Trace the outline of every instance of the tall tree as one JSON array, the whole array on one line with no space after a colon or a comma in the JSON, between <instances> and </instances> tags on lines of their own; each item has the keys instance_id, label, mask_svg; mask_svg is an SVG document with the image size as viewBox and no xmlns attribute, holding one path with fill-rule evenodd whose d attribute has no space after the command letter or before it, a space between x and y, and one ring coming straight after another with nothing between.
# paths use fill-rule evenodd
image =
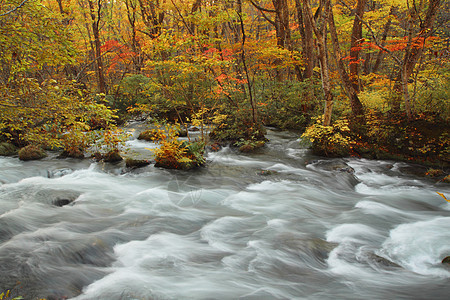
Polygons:
<instances>
[{"instance_id":1,"label":"tall tree","mask_svg":"<svg viewBox=\"0 0 450 300\"><path fill-rule=\"evenodd\" d=\"M303 0L303 4L305 8L306 15L312 25L317 40L318 56L321 72L322 85L325 101L323 125L327 126L331 125L331 119L333 107L333 97L330 77L329 72L329 61L327 55L328 50L326 41L327 25L330 16L331 6L331 0L320 0L319 6L314 17L313 15L311 6L309 0Z\"/></svg>"},{"instance_id":2,"label":"tall tree","mask_svg":"<svg viewBox=\"0 0 450 300\"><path fill-rule=\"evenodd\" d=\"M107 90L104 71L103 62L101 51L100 29L100 22L101 22L104 4L103 0L87 0L90 12L90 15L92 23L92 29L94 40L94 58L96 62L96 71L98 83L98 89L100 93L106 94Z\"/></svg>"},{"instance_id":3,"label":"tall tree","mask_svg":"<svg viewBox=\"0 0 450 300\"><path fill-rule=\"evenodd\" d=\"M358 13L358 7L363 5L364 0L358 0L358 3L351 36L351 45L350 54L351 58L350 63L350 71L348 73L344 64L334 18L333 10L330 10L329 24L332 44L333 48L333 55L337 65L337 69L344 88L349 99L353 116L359 120L360 120L364 114L363 107L358 96L359 86L358 81L358 69L356 68L360 49L354 49L359 46L361 38L362 13Z\"/></svg>"},{"instance_id":4,"label":"tall tree","mask_svg":"<svg viewBox=\"0 0 450 300\"><path fill-rule=\"evenodd\" d=\"M408 0L407 21L406 27L407 39L403 60L400 65L400 69L397 76L396 82L393 89L397 95L394 98L393 106L394 110L399 110L401 98L403 98L408 119L411 119L414 113L414 109L409 95L408 86L408 81L418 61L424 52L426 40L432 35L435 18L442 0L429 0L428 4L423 20L419 13L415 0L413 0L412 5L409 5L409 0Z\"/></svg>"},{"instance_id":5,"label":"tall tree","mask_svg":"<svg viewBox=\"0 0 450 300\"><path fill-rule=\"evenodd\" d=\"M301 37L302 47L302 55L305 69L303 75L303 79L307 79L312 77L316 59L315 57L314 46L313 29L309 19L306 15L305 6L301 4L301 0L295 0L296 8L296 13Z\"/></svg>"}]
</instances>

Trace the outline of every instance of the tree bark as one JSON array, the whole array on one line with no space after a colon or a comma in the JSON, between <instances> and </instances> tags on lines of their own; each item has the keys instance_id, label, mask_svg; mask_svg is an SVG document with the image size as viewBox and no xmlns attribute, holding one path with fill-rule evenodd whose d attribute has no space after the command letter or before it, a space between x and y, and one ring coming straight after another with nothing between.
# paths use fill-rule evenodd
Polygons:
<instances>
[{"instance_id":1,"label":"tree bark","mask_svg":"<svg viewBox=\"0 0 450 300\"><path fill-rule=\"evenodd\" d=\"M144 32L153 39L157 38L161 33L163 20L165 15L163 11L160 10L160 0L138 0L139 2L142 18L142 19L148 30L148 32Z\"/></svg>"},{"instance_id":2,"label":"tree bark","mask_svg":"<svg viewBox=\"0 0 450 300\"><path fill-rule=\"evenodd\" d=\"M405 104L405 108L408 118L411 119L414 112L412 107L407 89L408 80L414 70L416 64L422 55L424 50L424 46L427 38L431 36L435 18L442 0L429 0L427 12L425 17L420 24L417 36L413 39L413 26L418 20L417 12L415 8L410 8L409 13L408 46L406 47L403 61L401 66L393 89L395 93L392 105L393 111L399 111L401 99L403 98ZM413 40L423 44L423 46L413 45Z\"/></svg>"},{"instance_id":3,"label":"tree bark","mask_svg":"<svg viewBox=\"0 0 450 300\"><path fill-rule=\"evenodd\" d=\"M106 83L104 75L103 66L103 62L101 52L101 47L99 27L102 11L102 4L103 6L102 0L97 0L96 6L92 0L88 0L89 8L92 21L92 27L94 39L95 56L96 64L96 70L98 82L98 89L100 93L107 93Z\"/></svg>"},{"instance_id":4,"label":"tree bark","mask_svg":"<svg viewBox=\"0 0 450 300\"><path fill-rule=\"evenodd\" d=\"M359 81L359 56L361 49L360 45L362 41L362 22L366 0L358 0L355 12L355 16L353 24L351 37L350 60L350 66L349 66L351 85L352 83L353 88L356 92L360 92Z\"/></svg>"},{"instance_id":5,"label":"tree bark","mask_svg":"<svg viewBox=\"0 0 450 300\"><path fill-rule=\"evenodd\" d=\"M301 0L295 0L297 13L297 17L299 25L299 29L302 40L302 56L304 61L304 65L305 69L303 75L303 79L307 79L313 77L313 71L315 63L314 43L313 34L312 24L310 22L308 17L302 17L306 16L305 7L301 5Z\"/></svg>"},{"instance_id":6,"label":"tree bark","mask_svg":"<svg viewBox=\"0 0 450 300\"><path fill-rule=\"evenodd\" d=\"M329 23L331 38L333 49L332 53L337 65L337 69L340 77L342 81L345 91L349 99L352 112L352 115L358 120L362 120L364 114L364 110L362 105L358 96L358 91L355 87L355 85L348 73L346 69L343 61L339 42L333 14L332 9L330 12Z\"/></svg>"},{"instance_id":7,"label":"tree bark","mask_svg":"<svg viewBox=\"0 0 450 300\"><path fill-rule=\"evenodd\" d=\"M327 25L330 14L331 6L331 0L321 0L319 6L318 10L316 13L317 19L315 22L309 0L302 0L305 8L306 15L313 27L314 33L317 39L318 53L318 57L320 65L323 91L324 93L325 102L323 124L325 126L330 126L333 106L333 97L329 72L329 64L327 56L327 45L326 41Z\"/></svg>"}]
</instances>

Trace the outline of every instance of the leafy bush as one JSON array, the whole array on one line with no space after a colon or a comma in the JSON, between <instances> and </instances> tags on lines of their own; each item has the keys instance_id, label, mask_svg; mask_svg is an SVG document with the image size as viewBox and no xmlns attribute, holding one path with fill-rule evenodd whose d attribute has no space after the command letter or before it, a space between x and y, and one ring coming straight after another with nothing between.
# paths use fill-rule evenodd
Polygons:
<instances>
[{"instance_id":1,"label":"leafy bush","mask_svg":"<svg viewBox=\"0 0 450 300\"><path fill-rule=\"evenodd\" d=\"M312 79L308 81L286 80L280 82L261 77L260 80L255 81L255 92L261 117L264 124L269 126L273 126L284 129L295 129L304 128L310 121L313 116L321 106L322 96L319 81Z\"/></svg>"},{"instance_id":2,"label":"leafy bush","mask_svg":"<svg viewBox=\"0 0 450 300\"><path fill-rule=\"evenodd\" d=\"M318 154L328 156L344 156L349 154L350 146L350 139L349 135L350 131L348 120L344 119L337 120L330 126L326 126L322 125L323 121L323 117L319 117L314 124L308 127L302 136L308 138L312 143L313 151Z\"/></svg>"},{"instance_id":3,"label":"leafy bush","mask_svg":"<svg viewBox=\"0 0 450 300\"><path fill-rule=\"evenodd\" d=\"M148 149L154 153L156 162L155 166L170 169L181 169L186 170L198 167L204 165L205 161L203 156L204 152L205 144L203 141L178 141L177 130L176 126L168 126L166 134L159 134L161 138L155 141L161 146L158 148Z\"/></svg>"},{"instance_id":4,"label":"leafy bush","mask_svg":"<svg viewBox=\"0 0 450 300\"><path fill-rule=\"evenodd\" d=\"M239 141L244 140L265 140L265 136L266 130L261 122L254 124L249 110L238 110L233 112L230 111L226 116L222 123L215 127L210 133L211 139L216 141L223 142L230 142L234 144Z\"/></svg>"}]
</instances>

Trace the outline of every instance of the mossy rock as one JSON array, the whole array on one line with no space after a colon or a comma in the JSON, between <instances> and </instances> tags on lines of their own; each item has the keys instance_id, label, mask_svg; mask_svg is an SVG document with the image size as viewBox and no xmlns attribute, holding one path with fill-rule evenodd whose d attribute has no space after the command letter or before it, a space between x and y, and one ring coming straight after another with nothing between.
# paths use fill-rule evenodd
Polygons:
<instances>
[{"instance_id":1,"label":"mossy rock","mask_svg":"<svg viewBox=\"0 0 450 300\"><path fill-rule=\"evenodd\" d=\"M450 256L445 257L442 261L442 264L445 264L450 265Z\"/></svg>"},{"instance_id":2,"label":"mossy rock","mask_svg":"<svg viewBox=\"0 0 450 300\"><path fill-rule=\"evenodd\" d=\"M188 135L188 134L187 130L183 129L179 129L176 134L178 137L187 137Z\"/></svg>"},{"instance_id":3,"label":"mossy rock","mask_svg":"<svg viewBox=\"0 0 450 300\"><path fill-rule=\"evenodd\" d=\"M258 141L254 142L252 141L247 142L241 146L240 145L239 150L240 152L249 153L253 152L258 149L264 146L266 142L262 141Z\"/></svg>"},{"instance_id":4,"label":"mossy rock","mask_svg":"<svg viewBox=\"0 0 450 300\"><path fill-rule=\"evenodd\" d=\"M153 135L152 136L152 132L151 130L147 130L142 132L141 132L138 137L138 140L140 140L153 141L152 137Z\"/></svg>"},{"instance_id":5,"label":"mossy rock","mask_svg":"<svg viewBox=\"0 0 450 300\"><path fill-rule=\"evenodd\" d=\"M47 155L45 151L40 146L34 145L29 145L20 149L18 153L19 155L19 159L24 161L33 160L38 160L46 157Z\"/></svg>"},{"instance_id":6,"label":"mossy rock","mask_svg":"<svg viewBox=\"0 0 450 300\"><path fill-rule=\"evenodd\" d=\"M113 150L103 155L103 161L113 163L118 162L123 160L123 159L120 154L118 150Z\"/></svg>"},{"instance_id":7,"label":"mossy rock","mask_svg":"<svg viewBox=\"0 0 450 300\"><path fill-rule=\"evenodd\" d=\"M134 169L137 168L141 168L146 166L150 164L150 161L146 160L140 160L131 158L127 158L125 161L127 169L128 168Z\"/></svg>"},{"instance_id":8,"label":"mossy rock","mask_svg":"<svg viewBox=\"0 0 450 300\"><path fill-rule=\"evenodd\" d=\"M82 159L84 158L84 154L82 150L80 149L78 149L74 148L76 149L67 150L63 150L59 156L57 157L60 158L73 158Z\"/></svg>"},{"instance_id":9,"label":"mossy rock","mask_svg":"<svg viewBox=\"0 0 450 300\"><path fill-rule=\"evenodd\" d=\"M157 129L149 129L151 130L146 130L140 133L138 137L138 140L155 141L161 140L165 139L165 132Z\"/></svg>"},{"instance_id":10,"label":"mossy rock","mask_svg":"<svg viewBox=\"0 0 450 300\"><path fill-rule=\"evenodd\" d=\"M444 175L444 171L440 169L428 169L428 170L425 175L431 177L439 177Z\"/></svg>"},{"instance_id":11,"label":"mossy rock","mask_svg":"<svg viewBox=\"0 0 450 300\"><path fill-rule=\"evenodd\" d=\"M1 142L0 145L0 156L9 156L17 154L18 150L13 144L6 142Z\"/></svg>"}]
</instances>

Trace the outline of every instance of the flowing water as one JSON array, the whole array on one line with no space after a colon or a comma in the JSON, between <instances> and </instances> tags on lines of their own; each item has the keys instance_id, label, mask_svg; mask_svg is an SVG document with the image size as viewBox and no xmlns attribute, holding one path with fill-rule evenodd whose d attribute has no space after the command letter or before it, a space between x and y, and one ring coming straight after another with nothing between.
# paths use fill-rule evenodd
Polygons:
<instances>
[{"instance_id":1,"label":"flowing water","mask_svg":"<svg viewBox=\"0 0 450 300\"><path fill-rule=\"evenodd\" d=\"M448 299L450 292L450 268L440 263L450 252L450 204L435 192L450 195L450 186L417 175L419 167L398 162L357 159L326 159L312 156L308 150L301 147L296 134L271 130L268 135L270 142L260 153L245 155L228 148L207 154L207 167L190 172L165 170L152 166L129 171L122 163L115 165L50 157L40 161L23 162L15 158L0 158L0 293L9 288L28 299L287 299ZM132 139L126 144L135 155L147 155L153 144Z\"/></svg>"}]
</instances>

